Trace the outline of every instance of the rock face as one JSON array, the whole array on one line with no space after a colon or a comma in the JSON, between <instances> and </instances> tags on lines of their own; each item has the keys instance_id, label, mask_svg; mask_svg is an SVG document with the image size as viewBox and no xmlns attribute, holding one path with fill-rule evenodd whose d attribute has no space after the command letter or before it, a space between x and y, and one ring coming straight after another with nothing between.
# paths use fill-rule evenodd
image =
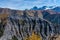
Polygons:
<instances>
[{"instance_id":1,"label":"rock face","mask_svg":"<svg viewBox=\"0 0 60 40\"><path fill-rule=\"evenodd\" d=\"M34 37L32 35L32 33L34 33L34 35L37 35L38 38L38 36L41 37L41 40L50 40L49 37L52 37L60 33L58 28L60 27L55 27L55 25L54 26L52 22L48 21L48 19L46 20L46 18L44 17L45 15L50 15L47 11L46 12L44 10L24 10L24 11L22 11L21 10L19 11L19 10L11 10L11 9L8 9L6 8L6 9L4 9L2 8L0 9L0 40L25 40L25 38L29 38L31 40L31 37L30 36ZM43 13L43 14L42 13ZM51 15L52 15L52 14ZM45 19L44 18L45 18ZM57 30L58 29L58 30ZM26 39L27 40L27 39Z\"/></svg>"}]
</instances>

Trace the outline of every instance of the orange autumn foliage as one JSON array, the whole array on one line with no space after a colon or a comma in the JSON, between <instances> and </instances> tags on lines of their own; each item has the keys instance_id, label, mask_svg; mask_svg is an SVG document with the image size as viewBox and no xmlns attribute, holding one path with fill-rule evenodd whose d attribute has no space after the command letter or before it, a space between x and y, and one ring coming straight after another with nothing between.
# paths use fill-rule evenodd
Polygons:
<instances>
[{"instance_id":1,"label":"orange autumn foliage","mask_svg":"<svg viewBox=\"0 0 60 40\"><path fill-rule=\"evenodd\" d=\"M31 36L24 39L27 40L42 40L41 36L34 34L34 31Z\"/></svg>"}]
</instances>

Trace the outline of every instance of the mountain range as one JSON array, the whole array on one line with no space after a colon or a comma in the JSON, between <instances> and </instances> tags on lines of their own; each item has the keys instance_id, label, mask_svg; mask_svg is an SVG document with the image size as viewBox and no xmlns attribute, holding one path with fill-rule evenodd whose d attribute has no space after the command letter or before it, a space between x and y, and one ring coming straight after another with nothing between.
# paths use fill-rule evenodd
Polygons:
<instances>
[{"instance_id":1,"label":"mountain range","mask_svg":"<svg viewBox=\"0 0 60 40\"><path fill-rule=\"evenodd\" d=\"M49 7L47 6L39 7L39 8L35 6L32 8L30 9L33 10L48 10L48 9L52 10L56 12L60 12L60 6L56 7L50 6Z\"/></svg>"},{"instance_id":2,"label":"mountain range","mask_svg":"<svg viewBox=\"0 0 60 40\"><path fill-rule=\"evenodd\" d=\"M39 8L35 6L36 7L34 7L29 10L25 10L27 15L30 16L37 16L41 18L45 19L52 22L53 23L60 24L60 20L59 22L60 18L60 7L56 7L50 6L49 8L46 6L41 7ZM19 14L20 16L23 15L24 10L14 10L6 8L0 8L0 14L4 14L5 15L6 14L11 15L15 15ZM0 15L0 17L1 17L1 16Z\"/></svg>"},{"instance_id":3,"label":"mountain range","mask_svg":"<svg viewBox=\"0 0 60 40\"><path fill-rule=\"evenodd\" d=\"M40 39L43 40L52 40L54 36L55 38L57 34L60 35L60 8L59 10L60 7L57 7L53 8L52 6L48 8L46 7L48 6L45 6L38 8L36 6L34 7L29 10L15 10L7 8L0 8L0 40L26 40L24 39L29 40L31 40L32 37L32 40L35 40L36 37L36 40L37 40L37 38L40 40ZM55 39L54 38L54 40L55 40Z\"/></svg>"},{"instance_id":4,"label":"mountain range","mask_svg":"<svg viewBox=\"0 0 60 40\"><path fill-rule=\"evenodd\" d=\"M60 24L60 20L59 22L60 18L60 7L56 7L50 6L51 7L44 6L39 8L35 6L36 7L31 8L31 10L41 10L41 12L43 16L43 18L48 20L54 23L56 23Z\"/></svg>"}]
</instances>

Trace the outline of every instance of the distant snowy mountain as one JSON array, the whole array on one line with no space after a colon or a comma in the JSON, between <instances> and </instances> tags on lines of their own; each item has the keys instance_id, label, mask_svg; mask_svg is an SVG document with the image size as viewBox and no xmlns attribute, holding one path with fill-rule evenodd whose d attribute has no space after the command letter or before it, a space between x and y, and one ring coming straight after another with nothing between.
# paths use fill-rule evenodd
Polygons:
<instances>
[{"instance_id":1,"label":"distant snowy mountain","mask_svg":"<svg viewBox=\"0 0 60 40\"><path fill-rule=\"evenodd\" d=\"M53 9L53 6L48 6L50 7L46 6L40 7L39 8L35 6L32 8L30 9L33 10L42 10Z\"/></svg>"},{"instance_id":2,"label":"distant snowy mountain","mask_svg":"<svg viewBox=\"0 0 60 40\"><path fill-rule=\"evenodd\" d=\"M38 7L34 6L34 7L30 9L32 10L38 10Z\"/></svg>"},{"instance_id":3,"label":"distant snowy mountain","mask_svg":"<svg viewBox=\"0 0 60 40\"><path fill-rule=\"evenodd\" d=\"M56 7L51 10L53 10L57 12L60 12L60 7Z\"/></svg>"},{"instance_id":4,"label":"distant snowy mountain","mask_svg":"<svg viewBox=\"0 0 60 40\"><path fill-rule=\"evenodd\" d=\"M46 6L40 7L39 8L35 6L36 7L31 8L31 10L48 10L48 9L52 10L56 12L60 12L60 7L58 6L59 7L48 6L50 7Z\"/></svg>"}]
</instances>

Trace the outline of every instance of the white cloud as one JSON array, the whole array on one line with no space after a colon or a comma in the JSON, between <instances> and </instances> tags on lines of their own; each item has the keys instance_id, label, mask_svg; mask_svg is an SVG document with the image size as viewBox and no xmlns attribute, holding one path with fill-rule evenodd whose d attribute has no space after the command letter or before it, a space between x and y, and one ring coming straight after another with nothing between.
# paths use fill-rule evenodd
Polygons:
<instances>
[{"instance_id":1,"label":"white cloud","mask_svg":"<svg viewBox=\"0 0 60 40\"><path fill-rule=\"evenodd\" d=\"M34 6L38 6L39 7L44 5L48 6L58 4L56 5L60 5L59 2L60 1L55 0L58 1L54 4L55 1L53 0L0 0L0 7L3 7L16 9L24 9L28 8L29 9L33 7Z\"/></svg>"}]
</instances>

